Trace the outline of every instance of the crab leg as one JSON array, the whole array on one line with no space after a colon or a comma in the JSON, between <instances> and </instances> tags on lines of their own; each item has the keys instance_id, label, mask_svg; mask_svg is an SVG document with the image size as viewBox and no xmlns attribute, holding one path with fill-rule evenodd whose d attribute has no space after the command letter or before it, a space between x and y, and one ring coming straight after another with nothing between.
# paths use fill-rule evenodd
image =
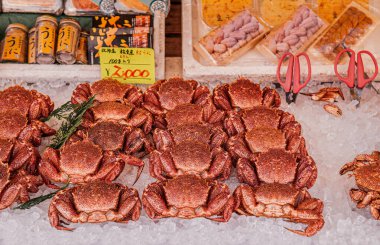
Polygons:
<instances>
[{"instance_id":1,"label":"crab leg","mask_svg":"<svg viewBox=\"0 0 380 245\"><path fill-rule=\"evenodd\" d=\"M251 186L257 186L259 183L255 170L248 159L242 158L240 158L237 163L236 166L237 172L237 176L240 182L245 183Z\"/></svg>"},{"instance_id":2,"label":"crab leg","mask_svg":"<svg viewBox=\"0 0 380 245\"><path fill-rule=\"evenodd\" d=\"M73 223L84 222L88 219L87 218L84 214L82 217L76 212L75 208L71 203L69 197L65 195L65 191L62 191L55 196L49 207L49 209L48 214L51 226L52 226L59 230L65 230L70 231L74 230L73 228L69 228L61 225L60 216Z\"/></svg>"},{"instance_id":3,"label":"crab leg","mask_svg":"<svg viewBox=\"0 0 380 245\"><path fill-rule=\"evenodd\" d=\"M317 169L314 160L309 156L305 157L301 155L301 159L297 169L297 174L295 182L295 185L299 188L304 188L302 187L310 188L313 186L317 178Z\"/></svg>"},{"instance_id":4,"label":"crab leg","mask_svg":"<svg viewBox=\"0 0 380 245\"><path fill-rule=\"evenodd\" d=\"M350 197L356 202L357 202L357 207L360 208L364 208L371 204L372 200L379 199L380 199L380 193L373 191L366 192L356 189L351 189L350 193Z\"/></svg>"},{"instance_id":5,"label":"crab leg","mask_svg":"<svg viewBox=\"0 0 380 245\"><path fill-rule=\"evenodd\" d=\"M232 166L232 162L230 157L228 153L226 152L220 151L222 152L217 153L214 158L208 171L202 174L202 177L206 179L213 179L219 176L221 180L223 180L227 179L230 175L231 170Z\"/></svg>"},{"instance_id":6,"label":"crab leg","mask_svg":"<svg viewBox=\"0 0 380 245\"><path fill-rule=\"evenodd\" d=\"M178 212L177 208L167 206L162 195L163 194L161 188L163 188L156 183L153 183L149 185L148 186L144 191L142 199L143 199L143 202L147 208L146 209L148 216L153 219L155 218L170 217L175 217ZM157 215L157 214L161 214L162 215Z\"/></svg>"},{"instance_id":7,"label":"crab leg","mask_svg":"<svg viewBox=\"0 0 380 245\"><path fill-rule=\"evenodd\" d=\"M320 219L311 220L307 219L290 219L286 221L294 223L299 223L306 224L307 226L304 231L300 230L296 230L288 228L284 228L296 234L309 237L315 235L318 231L322 229L324 225L324 221L322 218Z\"/></svg>"},{"instance_id":8,"label":"crab leg","mask_svg":"<svg viewBox=\"0 0 380 245\"><path fill-rule=\"evenodd\" d=\"M376 220L380 220L380 199L379 199L372 201L372 203L370 205L370 210L372 215Z\"/></svg>"},{"instance_id":9,"label":"crab leg","mask_svg":"<svg viewBox=\"0 0 380 245\"><path fill-rule=\"evenodd\" d=\"M208 218L208 219L219 222L227 222L231 218L234 207L234 201L233 197L230 197L230 192L226 186L221 184L217 184L213 186L209 196L210 200L207 205L207 207L203 207L196 210L196 214L202 216L210 217L210 216L222 214L222 217Z\"/></svg>"},{"instance_id":10,"label":"crab leg","mask_svg":"<svg viewBox=\"0 0 380 245\"><path fill-rule=\"evenodd\" d=\"M162 174L163 172L170 176L171 177L178 175L178 172L170 155L170 153L166 152L161 153L161 154L157 151L153 151L150 155L150 168L152 176L153 176L161 180L164 180L165 178Z\"/></svg>"}]
</instances>

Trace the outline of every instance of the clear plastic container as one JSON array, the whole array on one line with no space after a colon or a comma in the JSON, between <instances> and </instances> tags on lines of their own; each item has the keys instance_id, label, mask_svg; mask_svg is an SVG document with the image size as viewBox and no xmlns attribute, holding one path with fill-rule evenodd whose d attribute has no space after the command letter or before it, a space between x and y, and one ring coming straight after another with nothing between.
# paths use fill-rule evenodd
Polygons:
<instances>
[{"instance_id":1,"label":"clear plastic container","mask_svg":"<svg viewBox=\"0 0 380 245\"><path fill-rule=\"evenodd\" d=\"M81 26L77 20L70 18L64 18L60 20L58 37L57 44L56 58L58 63L63 64L74 64L76 61L76 53L78 45L81 30Z\"/></svg>"},{"instance_id":2,"label":"clear plastic container","mask_svg":"<svg viewBox=\"0 0 380 245\"><path fill-rule=\"evenodd\" d=\"M65 9L64 13L69 16L87 16L100 15L101 13L100 4L94 2L99 2L101 1L84 0L67 0L65 3Z\"/></svg>"},{"instance_id":3,"label":"clear plastic container","mask_svg":"<svg viewBox=\"0 0 380 245\"><path fill-rule=\"evenodd\" d=\"M323 20L313 11L306 5L301 5L285 23L274 30L258 45L258 49L263 54L275 62L286 52L290 52L295 54L306 50L322 33L327 27L327 23Z\"/></svg>"},{"instance_id":4,"label":"clear plastic container","mask_svg":"<svg viewBox=\"0 0 380 245\"><path fill-rule=\"evenodd\" d=\"M353 0L314 0L314 2L317 6L317 11L319 16L324 19L331 23L335 20L352 1ZM355 0L364 7L368 7L369 1L370 0Z\"/></svg>"},{"instance_id":5,"label":"clear plastic container","mask_svg":"<svg viewBox=\"0 0 380 245\"><path fill-rule=\"evenodd\" d=\"M4 43L2 50L2 62L6 62L25 63L27 59L27 49L28 43L27 39L28 35L28 29L24 24L14 23L7 26L6 33Z\"/></svg>"},{"instance_id":6,"label":"clear plastic container","mask_svg":"<svg viewBox=\"0 0 380 245\"><path fill-rule=\"evenodd\" d=\"M279 26L285 22L289 17L293 15L296 9L300 6L304 4L310 4L312 0L256 0L255 7L259 12L261 17L269 24L273 27Z\"/></svg>"},{"instance_id":7,"label":"clear plastic container","mask_svg":"<svg viewBox=\"0 0 380 245\"><path fill-rule=\"evenodd\" d=\"M370 13L367 9L356 3L352 2L337 18L322 35L321 37L316 40L310 48L310 52L315 58L323 60L329 63L333 63L338 53L344 49L342 43L347 47L355 50L358 45L373 31L378 23L378 19ZM342 61L348 57L346 56L342 56Z\"/></svg>"},{"instance_id":8,"label":"clear plastic container","mask_svg":"<svg viewBox=\"0 0 380 245\"><path fill-rule=\"evenodd\" d=\"M34 27L29 30L28 41L28 62L29 64L33 64L36 63L36 37L37 33L36 32L36 28Z\"/></svg>"},{"instance_id":9,"label":"clear plastic container","mask_svg":"<svg viewBox=\"0 0 380 245\"><path fill-rule=\"evenodd\" d=\"M115 4L115 8L117 12L121 14L126 13L150 13L150 8L149 8L152 2L156 1L154 0L116 0Z\"/></svg>"},{"instance_id":10,"label":"clear plastic container","mask_svg":"<svg viewBox=\"0 0 380 245\"><path fill-rule=\"evenodd\" d=\"M223 25L210 32L202 38L198 43L194 45L195 49L206 59L211 61L215 65L226 65L245 54L257 44L270 30L269 26L259 18L257 18L253 12L248 10L246 10L236 15L230 20Z\"/></svg>"},{"instance_id":11,"label":"clear plastic container","mask_svg":"<svg viewBox=\"0 0 380 245\"><path fill-rule=\"evenodd\" d=\"M40 64L53 64L55 61L56 41L58 24L57 19L52 16L44 15L37 18L36 23L37 41L36 58L36 62Z\"/></svg>"},{"instance_id":12,"label":"clear plastic container","mask_svg":"<svg viewBox=\"0 0 380 245\"><path fill-rule=\"evenodd\" d=\"M3 12L16 12L39 13L47 13L59 15L63 12L63 1L61 0L2 0L2 8Z\"/></svg>"},{"instance_id":13,"label":"clear plastic container","mask_svg":"<svg viewBox=\"0 0 380 245\"><path fill-rule=\"evenodd\" d=\"M202 4L202 18L205 23L210 27L216 27L220 26L229 20L237 14L242 11L248 9L253 9L255 0L201 0Z\"/></svg>"}]
</instances>

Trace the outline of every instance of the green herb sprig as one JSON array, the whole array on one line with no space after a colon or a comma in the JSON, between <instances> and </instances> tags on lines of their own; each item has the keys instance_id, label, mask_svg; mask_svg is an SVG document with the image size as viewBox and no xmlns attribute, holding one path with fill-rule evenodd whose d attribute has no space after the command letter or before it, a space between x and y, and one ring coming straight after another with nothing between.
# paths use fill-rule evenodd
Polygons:
<instances>
[{"instance_id":1,"label":"green herb sprig","mask_svg":"<svg viewBox=\"0 0 380 245\"><path fill-rule=\"evenodd\" d=\"M95 98L94 96L90 98L90 99L83 103L77 106L75 106L74 110L67 115L62 116L62 115L59 116L65 120L62 124L61 126L52 140L52 143L48 146L55 149L59 149L76 130L79 125L81 124L83 115L88 109L92 107ZM66 103L64 106L68 108L69 104Z\"/></svg>"},{"instance_id":2,"label":"green herb sprig","mask_svg":"<svg viewBox=\"0 0 380 245\"><path fill-rule=\"evenodd\" d=\"M34 206L39 204L40 203L44 202L44 201L52 198L60 191L66 189L69 185L69 183L66 184L66 185L62 187L58 190L54 192L44 195L31 199L28 201L12 209L15 209L13 210L20 209L22 210L29 209Z\"/></svg>"},{"instance_id":3,"label":"green herb sprig","mask_svg":"<svg viewBox=\"0 0 380 245\"><path fill-rule=\"evenodd\" d=\"M58 120L67 119L68 112L73 110L77 108L80 105L76 104L73 104L69 101L68 101L60 107L54 110L48 117L44 118L41 119L42 122L46 122L50 120L50 119L54 117L58 119Z\"/></svg>"}]
</instances>

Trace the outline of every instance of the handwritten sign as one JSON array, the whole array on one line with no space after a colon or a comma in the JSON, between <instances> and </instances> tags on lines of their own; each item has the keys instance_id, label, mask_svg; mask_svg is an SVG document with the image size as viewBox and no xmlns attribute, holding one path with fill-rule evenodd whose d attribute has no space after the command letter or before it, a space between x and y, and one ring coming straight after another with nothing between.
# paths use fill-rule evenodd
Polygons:
<instances>
[{"instance_id":1,"label":"handwritten sign","mask_svg":"<svg viewBox=\"0 0 380 245\"><path fill-rule=\"evenodd\" d=\"M123 83L140 84L153 84L155 81L155 67L154 50L150 48L113 48L105 47L100 49L100 57L101 75L102 79L106 78L110 78L115 79Z\"/></svg>"}]
</instances>

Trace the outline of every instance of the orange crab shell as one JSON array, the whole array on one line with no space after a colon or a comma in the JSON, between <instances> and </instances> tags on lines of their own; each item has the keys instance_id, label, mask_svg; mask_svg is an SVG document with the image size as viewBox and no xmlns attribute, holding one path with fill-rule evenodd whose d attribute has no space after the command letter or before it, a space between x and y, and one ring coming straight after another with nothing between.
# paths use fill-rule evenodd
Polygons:
<instances>
[{"instance_id":1,"label":"orange crab shell","mask_svg":"<svg viewBox=\"0 0 380 245\"><path fill-rule=\"evenodd\" d=\"M278 112L278 110L273 109L261 106L257 107L256 107L249 109L243 110L243 113L242 118L247 131L251 130L255 128L279 128L279 124L281 117Z\"/></svg>"},{"instance_id":2,"label":"orange crab shell","mask_svg":"<svg viewBox=\"0 0 380 245\"><path fill-rule=\"evenodd\" d=\"M180 78L172 78L168 80L161 83L158 91L159 99L162 107L167 110L173 110L177 106L183 104L191 103L193 98L194 91L197 85L196 81L187 81Z\"/></svg>"},{"instance_id":3,"label":"orange crab shell","mask_svg":"<svg viewBox=\"0 0 380 245\"><path fill-rule=\"evenodd\" d=\"M369 191L370 190L380 192L380 165L369 165L367 166L363 166L356 169L355 168L354 174L357 185L362 189Z\"/></svg>"},{"instance_id":4,"label":"orange crab shell","mask_svg":"<svg viewBox=\"0 0 380 245\"><path fill-rule=\"evenodd\" d=\"M267 151L271 149L285 149L286 147L286 141L284 133L281 130L273 128L256 128L249 131L245 134L245 137L249 147L252 152L263 152Z\"/></svg>"},{"instance_id":5,"label":"orange crab shell","mask_svg":"<svg viewBox=\"0 0 380 245\"><path fill-rule=\"evenodd\" d=\"M174 163L177 169L187 172L193 171L200 172L207 170L211 164L211 152L210 148L208 144L191 141L184 141L179 144L174 145L171 150L171 154L173 158Z\"/></svg>"},{"instance_id":6,"label":"orange crab shell","mask_svg":"<svg viewBox=\"0 0 380 245\"><path fill-rule=\"evenodd\" d=\"M110 79L104 79L106 80L101 80L97 81L92 84L91 89L92 95L96 95L96 100L100 102L113 101L124 102L123 99L125 96L134 86L129 84L121 83L116 80Z\"/></svg>"},{"instance_id":7,"label":"orange crab shell","mask_svg":"<svg viewBox=\"0 0 380 245\"><path fill-rule=\"evenodd\" d=\"M174 141L174 142L178 143L187 140L191 141L200 142L207 144L209 143L211 135L210 132L210 128L208 125L204 124L185 124L172 128L170 132L173 137Z\"/></svg>"},{"instance_id":8,"label":"orange crab shell","mask_svg":"<svg viewBox=\"0 0 380 245\"><path fill-rule=\"evenodd\" d=\"M123 104L118 102L112 101L105 101L107 102L100 103L97 105L91 108L91 110L94 116L94 120L96 121L101 120L115 120L120 121L127 120L134 107L132 105L128 104Z\"/></svg>"},{"instance_id":9,"label":"orange crab shell","mask_svg":"<svg viewBox=\"0 0 380 245\"><path fill-rule=\"evenodd\" d=\"M260 106L262 103L262 98L263 94L259 84L252 83L250 80L244 78L240 78L234 82L229 85L229 90L228 90L230 98L231 98L232 106L236 108L236 107L241 109L250 108L256 106Z\"/></svg>"},{"instance_id":10,"label":"orange crab shell","mask_svg":"<svg viewBox=\"0 0 380 245\"><path fill-rule=\"evenodd\" d=\"M28 122L27 118L17 111L15 110L9 110L1 112L0 113L0 138L7 139L14 139L18 137L22 130L26 127Z\"/></svg>"},{"instance_id":11,"label":"orange crab shell","mask_svg":"<svg viewBox=\"0 0 380 245\"><path fill-rule=\"evenodd\" d=\"M174 108L166 114L166 120L168 124L168 128L173 128L186 124L192 123L192 124L196 123L200 123L203 122L202 107L198 105L192 104L183 104Z\"/></svg>"},{"instance_id":12,"label":"orange crab shell","mask_svg":"<svg viewBox=\"0 0 380 245\"><path fill-rule=\"evenodd\" d=\"M122 125L113 121L105 121L94 124L96 125L88 129L88 136L91 141L100 146L104 150L111 150L109 151L119 150L123 148L124 141L126 129L130 129Z\"/></svg>"}]
</instances>

